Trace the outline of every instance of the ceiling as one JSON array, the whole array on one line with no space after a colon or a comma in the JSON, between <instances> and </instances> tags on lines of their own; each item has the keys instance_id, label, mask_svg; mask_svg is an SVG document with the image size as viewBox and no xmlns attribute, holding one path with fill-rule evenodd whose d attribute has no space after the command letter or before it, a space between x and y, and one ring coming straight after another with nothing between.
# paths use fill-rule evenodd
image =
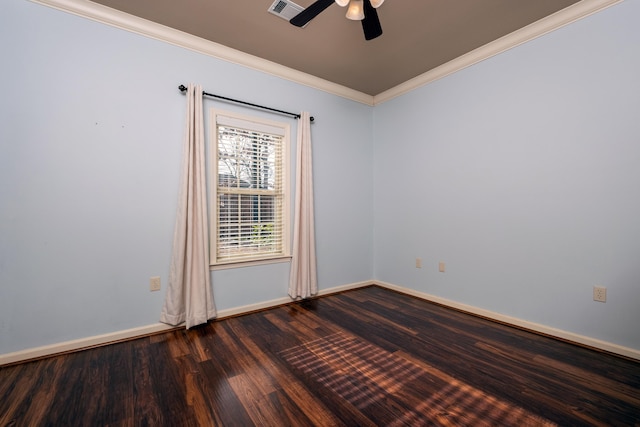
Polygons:
<instances>
[{"instance_id":1,"label":"ceiling","mask_svg":"<svg viewBox=\"0 0 640 427\"><path fill-rule=\"evenodd\" d=\"M578 0L388 0L377 10L384 32L382 36L370 41L365 41L360 22L347 20L344 15L347 9L333 4L303 28L295 27L283 19L268 12L274 0L94 0L94 2L179 30L373 96L381 93L473 50L578 2ZM299 6L308 7L315 0L294 0Z\"/></svg>"}]
</instances>

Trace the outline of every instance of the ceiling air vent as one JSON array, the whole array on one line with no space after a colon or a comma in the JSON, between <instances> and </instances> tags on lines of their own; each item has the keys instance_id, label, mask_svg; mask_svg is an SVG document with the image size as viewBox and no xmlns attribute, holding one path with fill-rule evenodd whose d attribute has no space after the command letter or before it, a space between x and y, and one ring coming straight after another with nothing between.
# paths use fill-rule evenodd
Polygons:
<instances>
[{"instance_id":1,"label":"ceiling air vent","mask_svg":"<svg viewBox=\"0 0 640 427\"><path fill-rule=\"evenodd\" d=\"M286 0L275 0L273 4L269 7L268 11L273 14L278 16L288 21L292 18L299 14L304 8L290 1Z\"/></svg>"}]
</instances>

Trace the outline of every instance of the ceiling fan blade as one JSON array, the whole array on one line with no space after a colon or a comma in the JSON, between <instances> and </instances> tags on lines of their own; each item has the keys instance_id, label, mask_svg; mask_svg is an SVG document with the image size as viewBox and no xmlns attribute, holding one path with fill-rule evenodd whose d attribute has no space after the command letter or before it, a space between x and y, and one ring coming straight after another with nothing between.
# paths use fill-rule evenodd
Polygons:
<instances>
[{"instance_id":1,"label":"ceiling fan blade","mask_svg":"<svg viewBox=\"0 0 640 427\"><path fill-rule=\"evenodd\" d=\"M318 0L312 4L290 20L290 23L301 28L327 8L334 3L334 0Z\"/></svg>"},{"instance_id":2,"label":"ceiling fan blade","mask_svg":"<svg viewBox=\"0 0 640 427\"><path fill-rule=\"evenodd\" d=\"M367 40L371 40L383 34L377 11L371 4L370 0L364 0L364 12L365 18L361 21L366 41Z\"/></svg>"}]
</instances>

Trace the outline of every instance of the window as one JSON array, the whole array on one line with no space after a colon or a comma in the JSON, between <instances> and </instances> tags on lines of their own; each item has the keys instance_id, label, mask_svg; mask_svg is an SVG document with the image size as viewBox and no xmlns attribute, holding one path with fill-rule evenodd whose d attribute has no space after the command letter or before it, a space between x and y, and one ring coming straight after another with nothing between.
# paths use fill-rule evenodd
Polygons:
<instances>
[{"instance_id":1,"label":"window","mask_svg":"<svg viewBox=\"0 0 640 427\"><path fill-rule=\"evenodd\" d=\"M270 260L289 256L289 180L288 176L289 154L289 125L212 110L212 130L210 142L212 191L211 196L211 263L216 265L241 262Z\"/></svg>"}]
</instances>

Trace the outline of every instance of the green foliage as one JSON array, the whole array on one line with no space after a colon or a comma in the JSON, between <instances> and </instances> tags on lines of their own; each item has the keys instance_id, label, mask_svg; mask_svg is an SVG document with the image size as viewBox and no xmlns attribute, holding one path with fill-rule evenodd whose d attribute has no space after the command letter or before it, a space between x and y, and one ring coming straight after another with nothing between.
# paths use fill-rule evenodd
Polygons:
<instances>
[{"instance_id":1,"label":"green foliage","mask_svg":"<svg viewBox=\"0 0 640 427\"><path fill-rule=\"evenodd\" d=\"M264 224L257 224L253 226L251 237L251 241L255 244L259 246L264 246L268 245L273 244L274 239L273 238L274 225L271 223Z\"/></svg>"}]
</instances>

